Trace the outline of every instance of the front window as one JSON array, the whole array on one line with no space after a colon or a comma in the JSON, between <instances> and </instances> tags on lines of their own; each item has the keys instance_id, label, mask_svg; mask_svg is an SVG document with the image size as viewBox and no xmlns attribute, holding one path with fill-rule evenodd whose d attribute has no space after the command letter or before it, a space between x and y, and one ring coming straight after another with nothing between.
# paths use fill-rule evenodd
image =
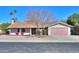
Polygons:
<instances>
[{"instance_id":1,"label":"front window","mask_svg":"<svg viewBox=\"0 0 79 59\"><path fill-rule=\"evenodd\" d=\"M13 28L12 27L11 32L17 32L17 29Z\"/></svg>"},{"instance_id":2,"label":"front window","mask_svg":"<svg viewBox=\"0 0 79 59\"><path fill-rule=\"evenodd\" d=\"M22 28L22 32L25 32L25 28Z\"/></svg>"}]
</instances>

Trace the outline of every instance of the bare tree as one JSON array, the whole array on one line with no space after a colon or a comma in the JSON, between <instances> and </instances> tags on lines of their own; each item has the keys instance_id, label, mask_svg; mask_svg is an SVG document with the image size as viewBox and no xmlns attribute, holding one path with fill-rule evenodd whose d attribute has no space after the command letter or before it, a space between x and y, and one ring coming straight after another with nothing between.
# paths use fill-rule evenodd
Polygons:
<instances>
[{"instance_id":1,"label":"bare tree","mask_svg":"<svg viewBox=\"0 0 79 59\"><path fill-rule=\"evenodd\" d=\"M38 30L41 24L42 28L43 29L49 24L52 22L54 21L52 20L56 20L55 19L54 15L49 12L47 11L49 10L39 9L30 9L28 13L27 19L28 17L29 21L34 22L37 26ZM46 26L45 27L45 25L46 25Z\"/></svg>"}]
</instances>

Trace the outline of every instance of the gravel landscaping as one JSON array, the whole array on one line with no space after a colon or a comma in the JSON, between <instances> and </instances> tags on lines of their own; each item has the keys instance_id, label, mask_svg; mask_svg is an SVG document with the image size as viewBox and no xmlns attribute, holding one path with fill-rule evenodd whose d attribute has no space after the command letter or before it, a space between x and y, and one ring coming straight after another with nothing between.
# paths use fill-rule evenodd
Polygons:
<instances>
[{"instance_id":1,"label":"gravel landscaping","mask_svg":"<svg viewBox=\"0 0 79 59\"><path fill-rule=\"evenodd\" d=\"M64 36L60 37L58 36L54 37L56 36L52 37L46 36L39 36L41 37L35 36L16 36L4 35L0 35L0 42L79 42L79 36L73 36L75 35L71 36Z\"/></svg>"}]
</instances>

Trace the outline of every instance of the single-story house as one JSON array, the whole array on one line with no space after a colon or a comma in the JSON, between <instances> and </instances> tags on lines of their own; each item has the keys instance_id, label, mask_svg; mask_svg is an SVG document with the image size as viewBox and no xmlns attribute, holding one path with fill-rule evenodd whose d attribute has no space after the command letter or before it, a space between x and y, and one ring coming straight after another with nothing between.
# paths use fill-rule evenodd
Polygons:
<instances>
[{"instance_id":1,"label":"single-story house","mask_svg":"<svg viewBox=\"0 0 79 59\"><path fill-rule=\"evenodd\" d=\"M40 23L38 27L35 23L31 22L13 22L15 23L11 22L13 23L8 27L9 29L9 34L12 35L36 35L37 33L36 32L39 27L40 31L43 29L48 33L44 35L48 35L52 36L59 35L71 35L71 27L73 26L66 24L68 23L61 22L57 22L50 25L46 25L48 24L44 25L44 28Z\"/></svg>"}]
</instances>

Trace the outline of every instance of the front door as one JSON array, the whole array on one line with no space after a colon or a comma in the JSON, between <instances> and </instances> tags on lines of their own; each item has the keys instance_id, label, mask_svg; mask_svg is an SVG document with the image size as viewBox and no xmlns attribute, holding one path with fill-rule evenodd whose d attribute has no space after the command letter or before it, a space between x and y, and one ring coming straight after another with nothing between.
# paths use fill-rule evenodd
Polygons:
<instances>
[{"instance_id":1,"label":"front door","mask_svg":"<svg viewBox=\"0 0 79 59\"><path fill-rule=\"evenodd\" d=\"M32 35L36 35L36 28L32 28L31 31L32 29Z\"/></svg>"},{"instance_id":2,"label":"front door","mask_svg":"<svg viewBox=\"0 0 79 59\"><path fill-rule=\"evenodd\" d=\"M20 35L19 34L20 31L18 27L17 30L16 35Z\"/></svg>"}]
</instances>

